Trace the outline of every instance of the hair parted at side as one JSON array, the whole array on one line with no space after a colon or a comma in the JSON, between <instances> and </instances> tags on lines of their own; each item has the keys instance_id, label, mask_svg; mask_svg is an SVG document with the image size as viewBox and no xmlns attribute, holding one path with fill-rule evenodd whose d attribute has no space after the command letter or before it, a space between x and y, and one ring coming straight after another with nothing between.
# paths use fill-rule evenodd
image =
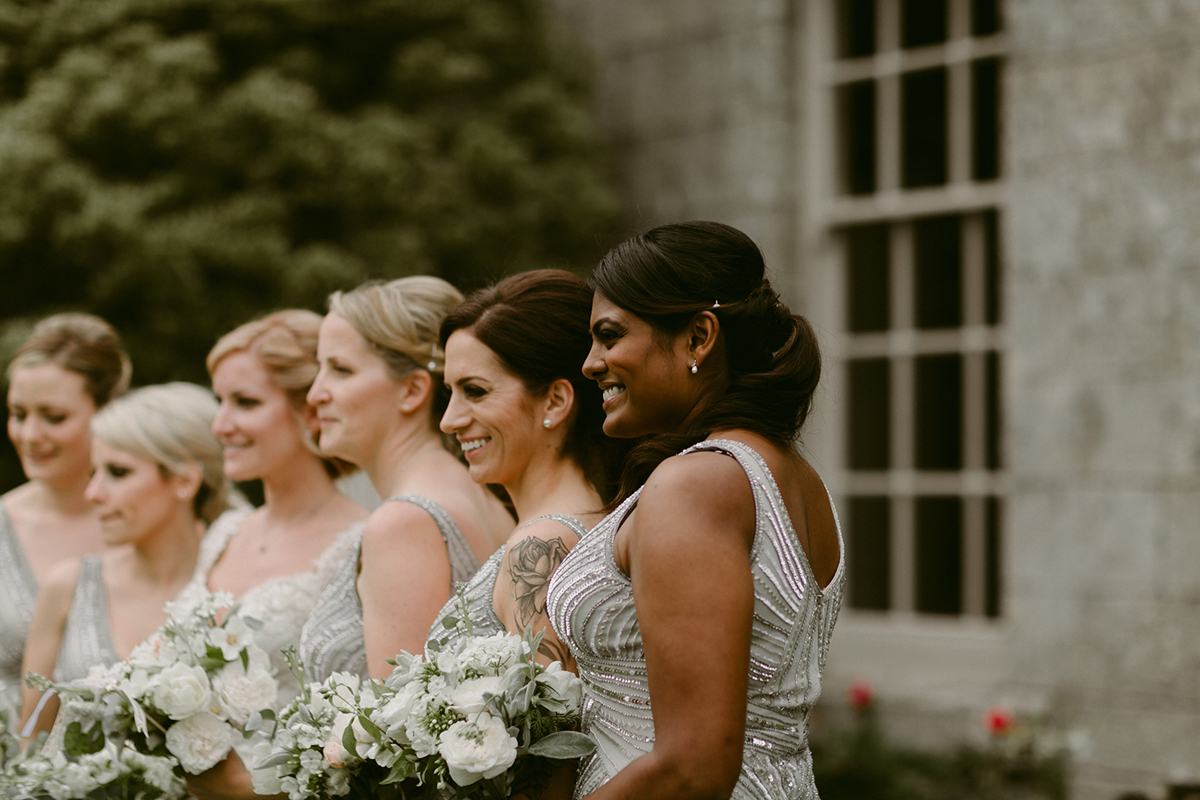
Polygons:
<instances>
[{"instance_id":1,"label":"hair parted at side","mask_svg":"<svg viewBox=\"0 0 1200 800\"><path fill-rule=\"evenodd\" d=\"M810 410L822 367L816 336L805 318L792 312L767 281L762 253L746 234L728 225L706 221L691 221L660 226L620 243L605 255L588 281L599 294L669 335L679 332L699 313L708 310L717 316L729 381L726 393L701 411L685 431L656 436L635 448L626 461L617 502L641 486L660 462L719 430L738 429L752 431L784 447L793 447Z\"/></svg>"},{"instance_id":2,"label":"hair parted at side","mask_svg":"<svg viewBox=\"0 0 1200 800\"><path fill-rule=\"evenodd\" d=\"M307 406L306 396L318 372L317 343L322 316L312 311L301 309L287 309L271 313L246 323L223 335L208 353L206 364L210 378L222 360L235 353L246 352L254 356L265 370L272 385L285 393L291 406L299 413ZM321 454L313 433L301 418L298 422L302 439L307 449L322 460L330 476L335 478L355 471L358 467L348 462Z\"/></svg>"},{"instance_id":3,"label":"hair parted at side","mask_svg":"<svg viewBox=\"0 0 1200 800\"><path fill-rule=\"evenodd\" d=\"M425 369L434 375L434 389L430 423L435 432L449 399L440 378L444 368L444 352L438 339L442 320L464 300L460 291L443 279L431 276L411 276L386 282L368 282L348 292L334 292L329 298L329 311L347 321L383 359L394 377L401 378L418 369Z\"/></svg>"},{"instance_id":4,"label":"hair parted at side","mask_svg":"<svg viewBox=\"0 0 1200 800\"><path fill-rule=\"evenodd\" d=\"M530 393L539 397L559 378L570 382L574 391L574 404L569 431L564 443L564 454L578 464L606 502L615 488L617 455L624 445L607 438L602 431L604 416L599 385L583 376L581 368L592 345L588 326L593 292L584 281L572 273L557 269L539 269L517 274L470 295L459 307L449 314L441 326L440 343L443 348L453 332L464 329L489 348L511 374L520 379Z\"/></svg>"},{"instance_id":5,"label":"hair parted at side","mask_svg":"<svg viewBox=\"0 0 1200 800\"><path fill-rule=\"evenodd\" d=\"M202 484L194 499L193 507L196 517L210 523L228 507L228 482L223 471L222 446L211 430L219 405L209 390L190 383L173 382L135 389L104 407L91 419L91 429L94 436L112 447L155 462L168 473L177 474L190 463L199 464L202 474Z\"/></svg>"},{"instance_id":6,"label":"hair parted at side","mask_svg":"<svg viewBox=\"0 0 1200 800\"><path fill-rule=\"evenodd\" d=\"M83 376L87 391L98 409L127 390L131 376L131 361L122 347L117 332L104 320L88 313L59 313L40 320L19 348L8 366L6 374L9 379L17 369L50 363Z\"/></svg>"}]
</instances>

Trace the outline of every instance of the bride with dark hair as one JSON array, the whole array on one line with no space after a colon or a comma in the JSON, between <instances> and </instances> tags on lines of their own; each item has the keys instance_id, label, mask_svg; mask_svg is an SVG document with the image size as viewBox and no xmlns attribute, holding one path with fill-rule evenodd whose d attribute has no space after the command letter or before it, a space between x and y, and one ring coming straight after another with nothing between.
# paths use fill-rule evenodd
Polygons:
<instances>
[{"instance_id":1,"label":"bride with dark hair","mask_svg":"<svg viewBox=\"0 0 1200 800\"><path fill-rule=\"evenodd\" d=\"M826 486L795 446L821 372L817 341L807 321L791 312L767 282L762 254L748 236L733 228L710 221L661 226L620 244L606 255L590 279L595 292L591 317L593 344L583 370L603 391L604 432L620 439L652 435L627 458L616 508L565 558L549 586L548 616L574 657L585 688L583 726L599 746L581 768L575 796L597 798L816 798L806 734L808 712L820 693L820 677L845 582L844 547Z\"/></svg>"}]
</instances>

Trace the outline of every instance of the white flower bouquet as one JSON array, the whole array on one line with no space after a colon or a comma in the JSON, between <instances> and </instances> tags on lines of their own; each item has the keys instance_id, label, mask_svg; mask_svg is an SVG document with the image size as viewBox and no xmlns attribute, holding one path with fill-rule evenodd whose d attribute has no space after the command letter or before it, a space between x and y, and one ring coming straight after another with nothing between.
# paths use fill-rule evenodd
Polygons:
<instances>
[{"instance_id":1,"label":"white flower bouquet","mask_svg":"<svg viewBox=\"0 0 1200 800\"><path fill-rule=\"evenodd\" d=\"M192 601L167 603L168 620L144 642L135 647L126 661L95 670L85 680L69 684L55 684L36 674L26 677L30 687L59 693L62 701L59 717L45 750L76 758L99 752L109 743L119 752L127 744L145 756L172 756L185 773L199 774L225 758L238 734L248 736L273 715L269 708L279 691L266 653L252 642L252 632L260 623L238 615L229 593L205 593ZM217 618L223 609L230 609L222 621Z\"/></svg>"},{"instance_id":2,"label":"white flower bouquet","mask_svg":"<svg viewBox=\"0 0 1200 800\"><path fill-rule=\"evenodd\" d=\"M573 760L594 750L592 739L576 731L583 686L576 676L563 670L557 661L544 668L533 659L540 637L528 633L523 637L505 634L465 638L431 660L403 653L396 657L393 673L383 682L342 675L305 687L301 696L279 715L273 737L257 744L252 774L258 794L287 793L291 800L317 800L346 796L380 798L508 798L516 791L532 793L549 778L553 760Z\"/></svg>"},{"instance_id":3,"label":"white flower bouquet","mask_svg":"<svg viewBox=\"0 0 1200 800\"><path fill-rule=\"evenodd\" d=\"M23 754L11 759L0 774L0 795L9 800L125 800L132 797L141 800L180 800L186 796L186 786L175 770L177 763L174 758L143 755L130 748L119 749L110 743L97 752L71 758L61 751L50 754L34 745Z\"/></svg>"}]
</instances>

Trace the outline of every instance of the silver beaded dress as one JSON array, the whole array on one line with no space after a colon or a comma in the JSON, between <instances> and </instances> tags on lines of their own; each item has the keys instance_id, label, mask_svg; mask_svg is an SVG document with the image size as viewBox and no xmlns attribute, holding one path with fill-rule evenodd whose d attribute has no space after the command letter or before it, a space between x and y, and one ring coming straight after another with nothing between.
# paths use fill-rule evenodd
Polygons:
<instances>
[{"instance_id":1,"label":"silver beaded dress","mask_svg":"<svg viewBox=\"0 0 1200 800\"><path fill-rule=\"evenodd\" d=\"M720 439L701 442L683 453L705 450L725 453L738 461L750 480L756 505L756 527L751 556L755 595L742 771L732 796L739 800L817 799L808 744L808 713L820 694L822 673L845 582L845 556L839 524L839 563L830 584L821 590L798 540L777 485L764 460L751 448L738 442ZM550 584L547 606L552 625L573 653L584 685L583 730L597 741L597 751L582 764L574 795L584 798L635 759L653 749L654 728L643 647L630 579L617 566L612 553L616 531L637 503L640 489L595 527L563 561Z\"/></svg>"},{"instance_id":2,"label":"silver beaded dress","mask_svg":"<svg viewBox=\"0 0 1200 800\"><path fill-rule=\"evenodd\" d=\"M507 547L505 544L492 554L466 586L462 600L456 595L450 599L440 611L431 627L427 642L426 656L432 656L427 643L432 640L444 641L442 648L453 648L466 634L461 626L446 628L442 621L449 617L461 619L464 599L473 636L486 636L505 632L506 628L495 612L494 589ZM545 515L525 524L522 528L547 519L553 520L566 526L581 540L588 530L577 518L566 515Z\"/></svg>"},{"instance_id":3,"label":"silver beaded dress","mask_svg":"<svg viewBox=\"0 0 1200 800\"><path fill-rule=\"evenodd\" d=\"M69 682L85 678L92 666L109 666L120 660L113 637L108 602L108 597L102 574L102 558L99 554L82 558L71 604L66 617L52 678L58 682Z\"/></svg>"},{"instance_id":4,"label":"silver beaded dress","mask_svg":"<svg viewBox=\"0 0 1200 800\"><path fill-rule=\"evenodd\" d=\"M25 643L35 608L38 590L37 581L14 529L4 504L0 501L0 711L9 710L11 720L20 712L23 686L22 666Z\"/></svg>"},{"instance_id":5,"label":"silver beaded dress","mask_svg":"<svg viewBox=\"0 0 1200 800\"><path fill-rule=\"evenodd\" d=\"M317 599L312 612L301 631L298 653L303 664L306 681L323 681L336 672L347 672L366 677L368 673L363 624L363 610L357 587L361 549L361 532L351 552L343 562L337 573ZM419 506L432 516L446 545L451 568L451 591L455 583L469 581L480 568L478 559L455 522L444 508L426 497L415 495L398 495L383 502L406 502Z\"/></svg>"}]
</instances>

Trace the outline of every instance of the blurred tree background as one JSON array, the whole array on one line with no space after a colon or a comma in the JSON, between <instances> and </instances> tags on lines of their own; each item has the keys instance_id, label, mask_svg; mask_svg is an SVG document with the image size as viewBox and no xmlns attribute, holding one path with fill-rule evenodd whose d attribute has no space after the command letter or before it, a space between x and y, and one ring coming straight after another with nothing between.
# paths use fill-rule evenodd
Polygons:
<instances>
[{"instance_id":1,"label":"blurred tree background","mask_svg":"<svg viewBox=\"0 0 1200 800\"><path fill-rule=\"evenodd\" d=\"M0 356L7 356L37 318L64 309L86 309L109 319L120 331L133 359L135 385L177 379L207 383L202 358L220 334L265 311L283 306L321 309L328 292L374 278L437 273L466 291L508 273L548 265L585 271L612 241L621 209L592 110L589 61L534 0L0 0ZM10 450L0 468L0 491L20 481Z\"/></svg>"}]
</instances>

